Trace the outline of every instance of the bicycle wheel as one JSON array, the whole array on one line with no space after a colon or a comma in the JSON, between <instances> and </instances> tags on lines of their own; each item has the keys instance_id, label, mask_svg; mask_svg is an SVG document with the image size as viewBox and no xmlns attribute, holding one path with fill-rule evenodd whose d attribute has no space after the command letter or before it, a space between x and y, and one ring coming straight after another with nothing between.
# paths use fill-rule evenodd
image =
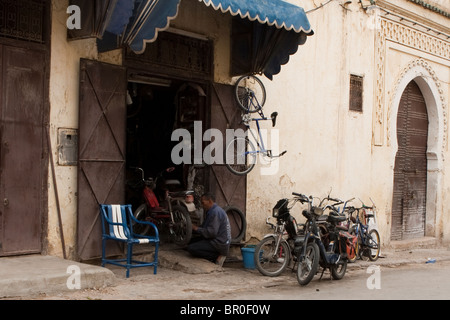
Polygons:
<instances>
[{"instance_id":1,"label":"bicycle wheel","mask_svg":"<svg viewBox=\"0 0 450 320\"><path fill-rule=\"evenodd\" d=\"M374 229L370 230L367 236L367 245L366 245L368 252L368 256L371 261L375 261L378 259L380 251L380 237L378 231Z\"/></svg>"},{"instance_id":2,"label":"bicycle wheel","mask_svg":"<svg viewBox=\"0 0 450 320\"><path fill-rule=\"evenodd\" d=\"M192 235L192 223L189 214L185 208L179 205L175 205L171 207L174 220L174 224L172 226L172 230L171 235L175 244L181 246L185 246L190 242Z\"/></svg>"},{"instance_id":3,"label":"bicycle wheel","mask_svg":"<svg viewBox=\"0 0 450 320\"><path fill-rule=\"evenodd\" d=\"M297 271L297 279L299 284L303 286L308 284L312 280L314 276L317 272L319 265L320 254L318 245L314 241L307 244L305 256L299 257L299 263Z\"/></svg>"},{"instance_id":4,"label":"bicycle wheel","mask_svg":"<svg viewBox=\"0 0 450 320\"><path fill-rule=\"evenodd\" d=\"M147 215L147 208L146 204L141 204L135 211L133 214L136 219L140 221L146 221ZM133 220L132 223L133 232L140 235L146 235L149 231L150 227L149 225L136 223Z\"/></svg>"},{"instance_id":5,"label":"bicycle wheel","mask_svg":"<svg viewBox=\"0 0 450 320\"><path fill-rule=\"evenodd\" d=\"M354 263L357 259L359 256L359 238L358 238L355 243L355 254L352 259L348 257L348 262L350 263ZM350 232L350 234L356 237L358 237L357 236L354 230Z\"/></svg>"},{"instance_id":6,"label":"bicycle wheel","mask_svg":"<svg viewBox=\"0 0 450 320\"><path fill-rule=\"evenodd\" d=\"M235 85L235 97L237 101L240 108L247 113L253 113L258 111L264 106L266 98L266 93L265 88L261 80L256 77L252 75L243 76L238 79Z\"/></svg>"},{"instance_id":7,"label":"bicycle wheel","mask_svg":"<svg viewBox=\"0 0 450 320\"><path fill-rule=\"evenodd\" d=\"M253 168L255 166L257 153L253 144L248 138L239 137L235 137L226 147L225 152L225 157L224 161L227 168L233 173L237 175L245 175L249 173Z\"/></svg>"},{"instance_id":8,"label":"bicycle wheel","mask_svg":"<svg viewBox=\"0 0 450 320\"><path fill-rule=\"evenodd\" d=\"M261 274L272 277L279 276L286 268L290 260L290 249L288 244L284 241L282 241L276 250L276 241L275 237L270 236L261 240L255 248L254 262L256 267Z\"/></svg>"}]
</instances>

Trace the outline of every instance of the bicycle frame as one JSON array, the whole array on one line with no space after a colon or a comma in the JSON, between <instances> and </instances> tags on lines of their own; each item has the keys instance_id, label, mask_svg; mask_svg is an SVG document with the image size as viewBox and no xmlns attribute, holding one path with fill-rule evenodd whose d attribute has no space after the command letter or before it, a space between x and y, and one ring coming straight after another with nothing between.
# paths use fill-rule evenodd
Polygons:
<instances>
[{"instance_id":1,"label":"bicycle frame","mask_svg":"<svg viewBox=\"0 0 450 320\"><path fill-rule=\"evenodd\" d=\"M371 249L371 245L367 245L366 243L367 237L369 230L369 223L365 224L359 219L359 214L357 214L356 219L356 229L355 231L356 235L360 237L361 239L361 244L365 247L369 247L367 248ZM365 210L365 208L362 209ZM371 217L367 218L370 219L370 218Z\"/></svg>"},{"instance_id":2,"label":"bicycle frame","mask_svg":"<svg viewBox=\"0 0 450 320\"><path fill-rule=\"evenodd\" d=\"M253 151L246 151L244 155L253 154L257 154L261 153L271 158L280 157L286 153L286 150L277 156L272 155L272 150L266 149L260 126L259 122L262 121L272 120L273 126L275 125L277 114L276 112L272 113L271 118L266 118L261 109L258 112L261 118L250 118L248 114L243 114L242 117L244 123L250 132L257 145L257 150ZM250 121L254 121L256 124L257 132L257 136L250 127Z\"/></svg>"}]
</instances>

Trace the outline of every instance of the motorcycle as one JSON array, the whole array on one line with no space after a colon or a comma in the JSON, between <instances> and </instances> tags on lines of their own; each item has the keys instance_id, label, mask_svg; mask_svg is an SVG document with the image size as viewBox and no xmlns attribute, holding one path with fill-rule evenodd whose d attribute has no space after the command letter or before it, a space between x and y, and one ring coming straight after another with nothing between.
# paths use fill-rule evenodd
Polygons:
<instances>
[{"instance_id":1,"label":"motorcycle","mask_svg":"<svg viewBox=\"0 0 450 320\"><path fill-rule=\"evenodd\" d=\"M285 198L278 201L272 211L272 217L276 218L276 225L269 222L270 217L266 218L266 223L276 231L267 235L256 245L255 250L254 258L255 266L262 275L274 277L280 275L288 266L292 259L296 260L297 256L294 252L299 245L299 241L303 238L303 225L298 225L294 217L290 214L290 210L298 201L302 202L306 201L302 198L294 197L291 201Z\"/></svg>"},{"instance_id":2,"label":"motorcycle","mask_svg":"<svg viewBox=\"0 0 450 320\"><path fill-rule=\"evenodd\" d=\"M134 217L138 220L154 222L160 232L160 236L166 235L170 241L180 246L184 246L188 244L192 236L192 223L189 213L184 206L177 204L172 197L172 193L167 190L164 191L162 202L160 207L160 201L155 193L156 186L161 175L154 179L150 178L145 179L143 168L134 167L130 169L133 169L141 173L141 178L138 184L142 189L143 202L133 213ZM134 226L134 233L143 235L147 234L150 230L149 226L143 225L138 229L139 223Z\"/></svg>"},{"instance_id":3,"label":"motorcycle","mask_svg":"<svg viewBox=\"0 0 450 320\"><path fill-rule=\"evenodd\" d=\"M309 207L307 210L303 210L302 214L306 219L304 236L301 241L301 246L298 250L298 258L297 279L299 284L303 286L308 284L313 278L318 270L319 266L323 268L322 277L325 270L329 269L333 278L337 280L342 279L346 273L347 265L347 254L342 252L341 237L337 225L346 220L345 216L331 214L326 218L327 226L326 233L324 234L317 221L323 214L326 209L330 209L331 206L322 207L323 199L318 206L313 206L313 198L300 194L292 193L298 197L302 198L304 202L308 201ZM327 239L327 247L322 239Z\"/></svg>"}]
</instances>

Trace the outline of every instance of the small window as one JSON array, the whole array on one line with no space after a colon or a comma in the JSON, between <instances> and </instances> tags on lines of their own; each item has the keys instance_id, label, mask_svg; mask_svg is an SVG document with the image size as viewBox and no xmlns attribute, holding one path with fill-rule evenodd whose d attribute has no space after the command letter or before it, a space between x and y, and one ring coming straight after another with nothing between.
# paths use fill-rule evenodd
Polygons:
<instances>
[{"instance_id":1,"label":"small window","mask_svg":"<svg viewBox=\"0 0 450 320\"><path fill-rule=\"evenodd\" d=\"M354 75L350 75L350 93L349 106L349 110L353 111L362 112L363 110L363 77L361 76Z\"/></svg>"}]
</instances>

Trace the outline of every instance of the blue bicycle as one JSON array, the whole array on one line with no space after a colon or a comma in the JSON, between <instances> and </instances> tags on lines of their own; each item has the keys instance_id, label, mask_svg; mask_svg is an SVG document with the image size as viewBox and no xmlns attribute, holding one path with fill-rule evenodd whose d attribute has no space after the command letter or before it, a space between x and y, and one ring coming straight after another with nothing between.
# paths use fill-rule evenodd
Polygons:
<instances>
[{"instance_id":1,"label":"blue bicycle","mask_svg":"<svg viewBox=\"0 0 450 320\"><path fill-rule=\"evenodd\" d=\"M356 249L356 256L361 258L368 257L371 261L375 261L379 258L380 250L380 237L378 231L374 228L371 227L372 223L376 224L376 208L374 204L372 207L366 206L363 202L361 208L348 207L347 210L350 221L353 223L349 228L349 232L357 236L358 238ZM356 212L355 216L352 215Z\"/></svg>"},{"instance_id":2,"label":"blue bicycle","mask_svg":"<svg viewBox=\"0 0 450 320\"><path fill-rule=\"evenodd\" d=\"M259 122L268 120L272 120L272 127L275 126L278 113L274 111L269 118L264 115L262 108L265 102L265 90L261 81L254 76L242 76L237 82L235 86L236 99L240 108L245 112L242 115L242 122L247 128L246 132L242 131L242 134L234 137L231 141L227 143L225 150L225 157L224 161L227 168L233 173L237 175L246 175L253 169L256 163L257 154L260 154L270 161L276 158L283 156L287 151L284 151L278 155L273 155L272 150L266 149ZM249 127L253 120L256 124L257 134ZM257 149L249 138L248 133L249 131L256 143ZM251 114L257 112L260 116L252 119Z\"/></svg>"}]
</instances>

